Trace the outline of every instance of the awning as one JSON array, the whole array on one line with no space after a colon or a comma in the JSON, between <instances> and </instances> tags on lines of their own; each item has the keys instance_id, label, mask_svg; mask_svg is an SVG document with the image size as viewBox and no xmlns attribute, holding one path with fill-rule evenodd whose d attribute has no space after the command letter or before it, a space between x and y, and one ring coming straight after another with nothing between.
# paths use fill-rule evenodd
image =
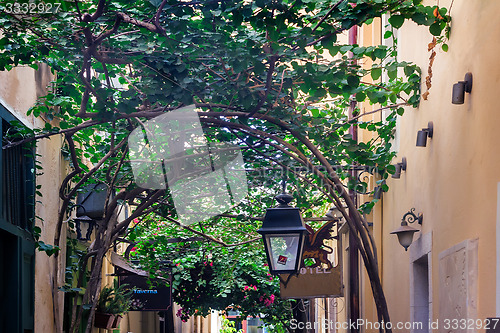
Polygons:
<instances>
[{"instance_id":1,"label":"awning","mask_svg":"<svg viewBox=\"0 0 500 333\"><path fill-rule=\"evenodd\" d=\"M138 269L134 268L120 255L114 252L111 252L111 262L113 265L118 267L128 272L141 276L148 277L149 274L145 271Z\"/></svg>"}]
</instances>

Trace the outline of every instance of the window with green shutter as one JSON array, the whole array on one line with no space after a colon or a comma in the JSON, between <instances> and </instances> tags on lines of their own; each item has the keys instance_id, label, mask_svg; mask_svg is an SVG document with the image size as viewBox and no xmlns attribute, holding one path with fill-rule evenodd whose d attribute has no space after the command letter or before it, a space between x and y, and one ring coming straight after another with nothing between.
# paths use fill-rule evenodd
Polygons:
<instances>
[{"instance_id":1,"label":"window with green shutter","mask_svg":"<svg viewBox=\"0 0 500 333\"><path fill-rule=\"evenodd\" d=\"M1 183L0 192L0 301L0 332L7 332L34 333L34 270L35 248L32 233L34 218L34 193L35 187L33 155L31 149L25 146L18 146L12 148L0 149L0 179ZM2 146L7 133L14 131L10 123L16 119L0 105L0 132L2 136Z\"/></svg>"}]
</instances>

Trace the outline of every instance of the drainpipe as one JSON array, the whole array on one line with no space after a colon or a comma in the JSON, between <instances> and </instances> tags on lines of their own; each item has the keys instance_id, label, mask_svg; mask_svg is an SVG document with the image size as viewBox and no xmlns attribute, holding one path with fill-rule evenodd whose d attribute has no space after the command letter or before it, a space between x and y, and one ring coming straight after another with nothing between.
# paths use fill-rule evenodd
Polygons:
<instances>
[{"instance_id":1,"label":"drainpipe","mask_svg":"<svg viewBox=\"0 0 500 333\"><path fill-rule=\"evenodd\" d=\"M349 319L353 322L357 322L360 316L359 279L359 252L356 241L355 235L351 232L349 232L349 297ZM349 29L348 36L348 41L350 45L356 44L358 37L358 26L354 26ZM349 120L352 118L356 105L356 101L353 97L350 102L348 113ZM358 141L358 130L357 126L353 124L349 130L349 134L351 134L353 140ZM356 208L358 206L357 193L350 189L350 196ZM357 171L353 169L350 171L350 175L353 179L357 179ZM350 328L350 333L359 333L359 327ZM355 65L356 60L351 60Z\"/></svg>"}]
</instances>

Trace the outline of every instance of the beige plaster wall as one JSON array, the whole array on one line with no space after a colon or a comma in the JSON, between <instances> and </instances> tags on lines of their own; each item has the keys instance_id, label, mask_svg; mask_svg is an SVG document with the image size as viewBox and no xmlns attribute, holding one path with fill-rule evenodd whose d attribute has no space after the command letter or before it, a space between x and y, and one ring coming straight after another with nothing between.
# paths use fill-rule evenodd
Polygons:
<instances>
[{"instance_id":1,"label":"beige plaster wall","mask_svg":"<svg viewBox=\"0 0 500 333\"><path fill-rule=\"evenodd\" d=\"M360 297L360 318L372 322L376 321L377 315L376 308L373 299L370 282L363 263L360 256L359 274L360 276L360 295L364 295ZM378 45L382 42L382 19L374 19L372 24L359 28L358 37L358 44L365 46ZM371 105L367 102L358 104L361 113L370 112L380 107L380 105ZM368 131L358 130L358 140L366 142L373 139L373 133ZM371 121L376 122L381 121L382 117L381 111L363 117L362 121ZM380 210L377 206L370 215L366 217L368 222L374 222L378 215ZM368 180L368 188L373 189L376 185L377 178L370 176L363 180ZM368 69L372 67L373 61L367 59L361 64L364 68ZM358 200L360 204L366 201L372 201L371 196L359 196ZM376 243L380 243L380 233L372 229L374 239ZM374 83L370 75L366 75L362 80L364 82ZM380 259L379 264L382 268L383 264Z\"/></svg>"},{"instance_id":2,"label":"beige plaster wall","mask_svg":"<svg viewBox=\"0 0 500 333\"><path fill-rule=\"evenodd\" d=\"M59 206L59 189L61 180L65 172L64 163L61 158L60 148L62 143L60 137L54 137L51 139L46 139L39 142L37 146L38 153L42 154L42 164L44 167L43 174L37 177L37 184L42 185L43 198L40 199L41 203L37 204L37 214L44 219L42 223L38 222L36 223L42 227L42 235L41 239L49 244L53 244L56 222L57 222ZM36 252L35 271L35 332L55 332L53 316L54 310L59 313L60 322L62 323L63 297L61 292L54 307L52 296L51 281L55 259L42 252ZM59 281L63 281L64 266L65 258L65 243L66 235L64 227L61 237L61 252L59 256L59 267L60 277Z\"/></svg>"},{"instance_id":3,"label":"beige plaster wall","mask_svg":"<svg viewBox=\"0 0 500 333\"><path fill-rule=\"evenodd\" d=\"M35 103L37 95L37 89L35 79L35 72L32 68L26 67L18 67L6 72L7 71L0 72L0 103L14 114L27 125L29 124L33 125L33 118L26 116L26 111Z\"/></svg>"},{"instance_id":4,"label":"beige plaster wall","mask_svg":"<svg viewBox=\"0 0 500 333\"><path fill-rule=\"evenodd\" d=\"M400 121L400 145L396 163L404 155L408 161L408 168L399 179L389 179L390 192L384 195L382 202L378 204L383 222L375 224L376 232L381 235L379 247L382 253L383 269L382 276L393 322L410 320L410 263L413 244L406 253L395 237L388 233L399 226L403 214L413 207L425 215L421 233L416 233L416 239L423 234L431 234L431 251L430 258L432 293L432 319L444 319L440 313L440 291L446 279L440 273L440 254L458 244L468 240L477 240L477 271L469 272L477 277L477 283L471 287L469 305L476 307L477 319L495 315L495 304L496 246L495 233L498 173L500 166L500 114L497 110L500 75L499 54L500 22L498 18L500 2L485 0L454 1L451 11L453 24L448 53L438 50L433 67L432 87L427 101L422 100L419 109L408 109ZM399 56L401 60L413 61L421 67L425 79L430 54L427 50L427 45L432 39L426 28L408 22L399 30ZM471 94L466 94L464 105L452 105L451 100L452 84L464 79L465 72L473 72L474 82ZM434 135L425 148L415 146L417 131L427 126L428 121L434 121ZM452 1L440 0L439 5L449 8ZM424 1L430 5L435 5L438 1Z\"/></svg>"},{"instance_id":5,"label":"beige plaster wall","mask_svg":"<svg viewBox=\"0 0 500 333\"><path fill-rule=\"evenodd\" d=\"M37 177L37 185L41 185L42 198L36 198L40 201L36 206L36 214L43 220L37 220L37 224L42 228L41 240L52 245L59 206L58 190L62 178L66 172L65 165L61 158L60 148L63 140L57 136L50 139L45 139L38 142L37 149L40 163L44 169ZM51 74L47 67L42 65L38 71L27 67L21 67L15 68L8 72L0 72L0 103L28 127L32 128L44 126L42 120L26 116L27 110L34 105L37 97L45 93L51 78ZM44 253L37 251L35 259L35 332L56 332L54 324L54 305L52 301L51 278L53 270L54 259L49 257ZM62 312L63 300L62 295L56 305L62 323ZM63 250L59 257L64 261L65 254L64 243L60 245ZM61 240L67 237L63 234ZM64 273L64 268L59 270Z\"/></svg>"}]
</instances>

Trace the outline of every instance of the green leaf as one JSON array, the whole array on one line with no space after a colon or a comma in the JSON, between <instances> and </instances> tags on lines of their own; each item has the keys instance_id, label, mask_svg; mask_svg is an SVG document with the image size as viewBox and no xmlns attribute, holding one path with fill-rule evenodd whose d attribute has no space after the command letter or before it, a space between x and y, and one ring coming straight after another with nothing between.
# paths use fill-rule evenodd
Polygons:
<instances>
[{"instance_id":1,"label":"green leaf","mask_svg":"<svg viewBox=\"0 0 500 333\"><path fill-rule=\"evenodd\" d=\"M344 45L340 47L340 51L343 55L344 54L347 52L352 50L353 46L351 45Z\"/></svg>"},{"instance_id":2,"label":"green leaf","mask_svg":"<svg viewBox=\"0 0 500 333\"><path fill-rule=\"evenodd\" d=\"M358 87L360 82L360 78L357 76L351 76L347 77L347 82L350 87Z\"/></svg>"},{"instance_id":3,"label":"green leaf","mask_svg":"<svg viewBox=\"0 0 500 333\"><path fill-rule=\"evenodd\" d=\"M382 71L382 69L380 68L372 68L372 69L370 74L373 80L377 80L381 77Z\"/></svg>"},{"instance_id":4,"label":"green leaf","mask_svg":"<svg viewBox=\"0 0 500 333\"><path fill-rule=\"evenodd\" d=\"M361 102L365 100L366 98L366 94L362 92L358 92L357 94L356 92L356 100L359 102Z\"/></svg>"},{"instance_id":5,"label":"green leaf","mask_svg":"<svg viewBox=\"0 0 500 333\"><path fill-rule=\"evenodd\" d=\"M442 32L442 28L439 22L434 22L429 28L430 33L435 36L440 36L441 32Z\"/></svg>"},{"instance_id":6,"label":"green leaf","mask_svg":"<svg viewBox=\"0 0 500 333\"><path fill-rule=\"evenodd\" d=\"M352 51L354 55L359 55L365 52L366 48L364 47L355 47L351 49L353 50Z\"/></svg>"},{"instance_id":7,"label":"green leaf","mask_svg":"<svg viewBox=\"0 0 500 333\"><path fill-rule=\"evenodd\" d=\"M442 50L445 52L449 51L448 50L448 44L442 44Z\"/></svg>"},{"instance_id":8,"label":"green leaf","mask_svg":"<svg viewBox=\"0 0 500 333\"><path fill-rule=\"evenodd\" d=\"M374 53L375 57L382 59L386 57L387 53L387 49L382 48L378 47L380 48L376 48L373 53Z\"/></svg>"},{"instance_id":9,"label":"green leaf","mask_svg":"<svg viewBox=\"0 0 500 333\"><path fill-rule=\"evenodd\" d=\"M327 46L327 48L329 52L332 57L336 56L340 49L340 46L338 45L334 45L332 44L331 46Z\"/></svg>"},{"instance_id":10,"label":"green leaf","mask_svg":"<svg viewBox=\"0 0 500 333\"><path fill-rule=\"evenodd\" d=\"M438 9L440 15L444 17L447 13L447 9L448 8L442 7Z\"/></svg>"},{"instance_id":11,"label":"green leaf","mask_svg":"<svg viewBox=\"0 0 500 333\"><path fill-rule=\"evenodd\" d=\"M404 72L406 76L410 76L413 72L414 71L414 67L412 66L408 66L408 65L404 67Z\"/></svg>"},{"instance_id":12,"label":"green leaf","mask_svg":"<svg viewBox=\"0 0 500 333\"><path fill-rule=\"evenodd\" d=\"M401 27L403 24L405 20L405 17L402 15L392 15L388 20L389 22L393 27L397 29Z\"/></svg>"},{"instance_id":13,"label":"green leaf","mask_svg":"<svg viewBox=\"0 0 500 333\"><path fill-rule=\"evenodd\" d=\"M149 0L150 3L154 6L158 8L161 5L162 1L163 0Z\"/></svg>"},{"instance_id":14,"label":"green leaf","mask_svg":"<svg viewBox=\"0 0 500 333\"><path fill-rule=\"evenodd\" d=\"M395 80L397 77L397 68L393 68L395 69L391 69L387 71L387 74L390 80Z\"/></svg>"},{"instance_id":15,"label":"green leaf","mask_svg":"<svg viewBox=\"0 0 500 333\"><path fill-rule=\"evenodd\" d=\"M420 12L415 12L417 13L413 14L411 18L416 24L420 25L424 25L427 23L428 19L428 18L425 14Z\"/></svg>"}]
</instances>

